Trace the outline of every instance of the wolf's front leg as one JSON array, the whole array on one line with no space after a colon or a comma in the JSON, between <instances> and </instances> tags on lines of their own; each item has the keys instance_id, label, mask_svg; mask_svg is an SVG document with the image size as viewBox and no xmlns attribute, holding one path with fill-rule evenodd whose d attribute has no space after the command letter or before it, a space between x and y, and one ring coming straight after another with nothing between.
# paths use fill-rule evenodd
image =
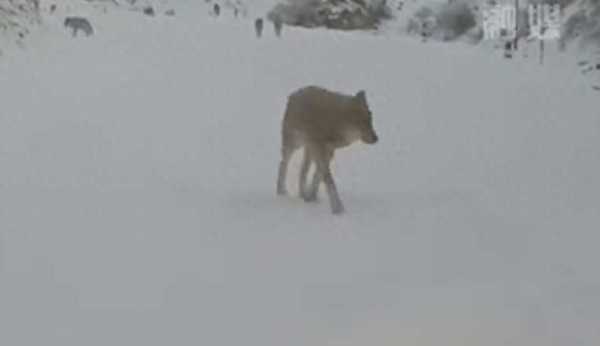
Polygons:
<instances>
[{"instance_id":1,"label":"wolf's front leg","mask_svg":"<svg viewBox=\"0 0 600 346\"><path fill-rule=\"evenodd\" d=\"M344 212L344 207L339 196L336 185L333 178L330 168L330 161L333 156L333 152L324 152L322 156L318 161L318 174L320 178L318 182L322 179L327 189L328 196L330 201L331 210L333 214L340 214ZM318 178L315 176L315 180Z\"/></svg>"},{"instance_id":2,"label":"wolf's front leg","mask_svg":"<svg viewBox=\"0 0 600 346\"><path fill-rule=\"evenodd\" d=\"M329 197L331 209L333 214L340 214L344 212L344 207L339 196L336 186L331 173L328 169L323 176L323 180L326 186Z\"/></svg>"}]
</instances>

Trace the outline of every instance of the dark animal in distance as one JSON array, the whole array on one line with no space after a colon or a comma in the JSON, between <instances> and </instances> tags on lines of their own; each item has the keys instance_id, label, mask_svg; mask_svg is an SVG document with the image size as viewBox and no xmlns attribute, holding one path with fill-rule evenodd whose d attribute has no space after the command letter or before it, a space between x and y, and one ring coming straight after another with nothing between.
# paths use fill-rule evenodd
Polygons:
<instances>
[{"instance_id":1,"label":"dark animal in distance","mask_svg":"<svg viewBox=\"0 0 600 346\"><path fill-rule=\"evenodd\" d=\"M273 19L274 30L277 37L279 37L281 36L283 24L280 18L277 17Z\"/></svg>"},{"instance_id":2,"label":"dark animal in distance","mask_svg":"<svg viewBox=\"0 0 600 346\"><path fill-rule=\"evenodd\" d=\"M153 7L149 6L148 6L143 9L143 13L148 16L155 16L155 12Z\"/></svg>"},{"instance_id":3,"label":"dark animal in distance","mask_svg":"<svg viewBox=\"0 0 600 346\"><path fill-rule=\"evenodd\" d=\"M262 34L264 23L262 18L257 18L254 24L255 28L256 35L259 39L262 35Z\"/></svg>"},{"instance_id":4,"label":"dark animal in distance","mask_svg":"<svg viewBox=\"0 0 600 346\"><path fill-rule=\"evenodd\" d=\"M64 21L64 26L68 28L72 29L72 35L75 37L78 31L80 30L84 32L87 36L93 35L94 31L91 24L86 18L80 17L66 17Z\"/></svg>"}]
</instances>

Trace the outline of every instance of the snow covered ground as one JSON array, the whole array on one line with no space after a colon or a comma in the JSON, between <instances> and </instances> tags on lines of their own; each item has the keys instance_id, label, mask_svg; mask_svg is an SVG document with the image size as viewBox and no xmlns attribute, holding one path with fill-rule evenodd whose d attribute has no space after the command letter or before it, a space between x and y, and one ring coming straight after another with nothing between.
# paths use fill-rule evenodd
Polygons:
<instances>
[{"instance_id":1,"label":"snow covered ground","mask_svg":"<svg viewBox=\"0 0 600 346\"><path fill-rule=\"evenodd\" d=\"M0 345L262 345L380 345L591 346L600 344L600 132L599 95L574 67L575 59L549 46L544 66L538 65L533 44L528 59L502 60L501 52L458 44L422 43L408 38L285 28L283 39L276 39L269 25L262 40L254 38L251 18L237 21L230 17L208 18L203 1L180 1L176 17L148 17L128 11L89 12L97 35L73 40L61 26L62 18L49 18L24 51L13 51L0 59ZM380 141L376 146L356 145L337 154L333 171L348 213L332 217L324 194L320 203L308 205L296 197L280 198L274 194L279 152L279 128L288 93L310 83L349 93L366 89ZM297 159L291 167L290 192L295 189Z\"/></svg>"}]
</instances>

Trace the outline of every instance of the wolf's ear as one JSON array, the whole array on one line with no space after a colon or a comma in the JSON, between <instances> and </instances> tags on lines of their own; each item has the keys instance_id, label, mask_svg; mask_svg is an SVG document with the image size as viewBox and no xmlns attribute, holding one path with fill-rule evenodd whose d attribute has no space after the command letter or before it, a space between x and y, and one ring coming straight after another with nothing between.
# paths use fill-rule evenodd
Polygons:
<instances>
[{"instance_id":1,"label":"wolf's ear","mask_svg":"<svg viewBox=\"0 0 600 346\"><path fill-rule=\"evenodd\" d=\"M363 104L365 104L367 103L366 98L366 92L364 90L360 90L355 96L356 99Z\"/></svg>"}]
</instances>

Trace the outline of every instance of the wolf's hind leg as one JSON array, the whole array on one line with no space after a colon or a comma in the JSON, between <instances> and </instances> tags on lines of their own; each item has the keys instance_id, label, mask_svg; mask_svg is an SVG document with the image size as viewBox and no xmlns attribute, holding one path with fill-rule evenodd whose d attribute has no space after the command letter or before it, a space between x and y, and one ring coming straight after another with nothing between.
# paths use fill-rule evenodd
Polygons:
<instances>
[{"instance_id":1,"label":"wolf's hind leg","mask_svg":"<svg viewBox=\"0 0 600 346\"><path fill-rule=\"evenodd\" d=\"M311 181L311 183L310 187L305 196L304 199L307 202L313 202L317 201L318 197L318 192L320 185L322 181L322 177L318 169L314 172L312 183Z\"/></svg>"},{"instance_id":2,"label":"wolf's hind leg","mask_svg":"<svg viewBox=\"0 0 600 346\"><path fill-rule=\"evenodd\" d=\"M287 195L286 180L289 160L297 148L297 147L288 135L284 133L282 138L281 159L279 166L277 184L277 195Z\"/></svg>"},{"instance_id":3,"label":"wolf's hind leg","mask_svg":"<svg viewBox=\"0 0 600 346\"><path fill-rule=\"evenodd\" d=\"M308 148L306 146L304 149L304 156L300 172L299 183L299 189L300 197L304 199L305 201L309 201L309 193L307 190L307 176L311 166L312 158Z\"/></svg>"}]
</instances>

